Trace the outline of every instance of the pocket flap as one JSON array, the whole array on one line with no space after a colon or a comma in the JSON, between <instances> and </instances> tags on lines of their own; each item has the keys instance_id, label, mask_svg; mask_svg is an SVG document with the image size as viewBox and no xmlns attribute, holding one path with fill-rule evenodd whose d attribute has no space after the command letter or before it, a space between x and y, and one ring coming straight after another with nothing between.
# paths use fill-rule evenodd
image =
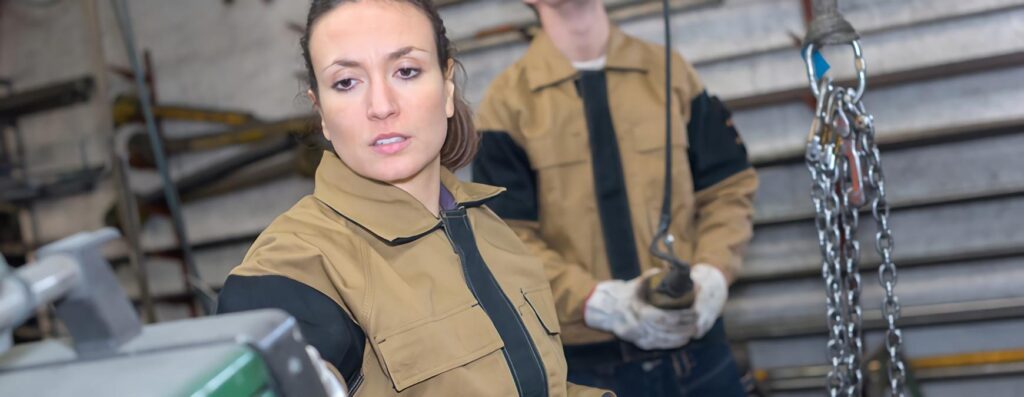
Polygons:
<instances>
[{"instance_id":1,"label":"pocket flap","mask_svg":"<svg viewBox=\"0 0 1024 397\"><path fill-rule=\"evenodd\" d=\"M396 331L385 337L380 337L376 344L387 371L397 391L401 391L411 386L445 372L472 362L502 348L504 344L490 319L478 303L474 303L441 315L411 324Z\"/></svg>"},{"instance_id":2,"label":"pocket flap","mask_svg":"<svg viewBox=\"0 0 1024 397\"><path fill-rule=\"evenodd\" d=\"M577 133L552 132L545 135L525 138L531 165L534 169L539 169L554 166L582 162L589 157L589 144L585 135Z\"/></svg>"},{"instance_id":3,"label":"pocket flap","mask_svg":"<svg viewBox=\"0 0 1024 397\"><path fill-rule=\"evenodd\" d=\"M633 129L633 136L635 144L636 151L650 151L656 149L664 150L665 144L665 120L663 116L660 118L656 118L637 124ZM673 117L672 124L672 136L673 146L677 146L688 147L688 139L687 132L685 127L678 117Z\"/></svg>"},{"instance_id":4,"label":"pocket flap","mask_svg":"<svg viewBox=\"0 0 1024 397\"><path fill-rule=\"evenodd\" d=\"M555 310L553 297L549 284L544 285L522 290L524 296L529 305L540 320L547 332L552 335L561 333L558 317Z\"/></svg>"}]
</instances>

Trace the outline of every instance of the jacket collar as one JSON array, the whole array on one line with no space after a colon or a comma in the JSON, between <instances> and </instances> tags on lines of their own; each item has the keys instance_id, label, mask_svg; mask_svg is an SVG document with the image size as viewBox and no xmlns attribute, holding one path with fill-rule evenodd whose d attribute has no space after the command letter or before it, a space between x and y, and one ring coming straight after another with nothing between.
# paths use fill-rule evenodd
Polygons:
<instances>
[{"instance_id":1,"label":"jacket collar","mask_svg":"<svg viewBox=\"0 0 1024 397\"><path fill-rule=\"evenodd\" d=\"M523 58L528 82L531 90L537 90L575 77L577 72L568 59L557 49L549 36L541 30L533 39ZM627 35L613 24L610 28L608 47L606 54L606 69L647 72L650 66L643 62L642 46L633 45L636 39Z\"/></svg>"},{"instance_id":2,"label":"jacket collar","mask_svg":"<svg viewBox=\"0 0 1024 397\"><path fill-rule=\"evenodd\" d=\"M355 173L332 152L326 150L316 171L314 193L314 197L327 205L342 216L359 225L378 237L391 243L398 244L413 240L433 230L440 225L441 221L427 210L421 203L408 193L392 185L366 178ZM503 188L460 181L448 168L442 167L441 183L453 196L458 205L468 207L477 206L503 192Z\"/></svg>"}]
</instances>

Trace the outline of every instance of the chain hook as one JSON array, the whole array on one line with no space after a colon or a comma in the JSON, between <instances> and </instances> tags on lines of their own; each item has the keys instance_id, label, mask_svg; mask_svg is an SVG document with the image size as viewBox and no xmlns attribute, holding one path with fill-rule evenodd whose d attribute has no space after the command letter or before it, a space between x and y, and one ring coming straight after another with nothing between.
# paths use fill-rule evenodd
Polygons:
<instances>
[{"instance_id":1,"label":"chain hook","mask_svg":"<svg viewBox=\"0 0 1024 397\"><path fill-rule=\"evenodd\" d=\"M856 103L860 101L866 88L867 78L867 67L859 41L857 39L850 41L854 56L853 62L857 76L857 87L855 92L851 99L850 103ZM810 88L816 98L820 98L822 94L822 88L819 87L820 82L814 62L814 54L820 48L812 42L806 45L803 49L803 57Z\"/></svg>"}]
</instances>

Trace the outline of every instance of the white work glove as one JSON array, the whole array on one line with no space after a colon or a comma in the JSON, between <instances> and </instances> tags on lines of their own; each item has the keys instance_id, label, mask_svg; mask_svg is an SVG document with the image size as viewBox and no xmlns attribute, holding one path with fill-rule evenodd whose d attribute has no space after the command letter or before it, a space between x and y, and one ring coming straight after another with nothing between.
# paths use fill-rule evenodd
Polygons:
<instances>
[{"instance_id":1,"label":"white work glove","mask_svg":"<svg viewBox=\"0 0 1024 397\"><path fill-rule=\"evenodd\" d=\"M613 333L620 338L632 343L645 350L677 348L687 344L697 331L696 326L696 313L692 310L665 310L659 309L643 301L640 296L639 289L642 280L656 273L656 269L631 280L611 280L599 282L585 303L584 314L584 322L591 328Z\"/></svg>"},{"instance_id":2,"label":"white work glove","mask_svg":"<svg viewBox=\"0 0 1024 397\"><path fill-rule=\"evenodd\" d=\"M315 369L328 397L348 397L347 387L344 385L344 381L340 379L329 369L316 348L310 345L306 345L306 352L310 359L314 368Z\"/></svg>"},{"instance_id":3,"label":"white work glove","mask_svg":"<svg viewBox=\"0 0 1024 397\"><path fill-rule=\"evenodd\" d=\"M711 265L705 264L697 264L691 268L690 275L697 292L692 310L696 312L696 331L695 338L702 338L713 326L716 320L721 314L728 296L728 285L725 277L719 269Z\"/></svg>"}]
</instances>

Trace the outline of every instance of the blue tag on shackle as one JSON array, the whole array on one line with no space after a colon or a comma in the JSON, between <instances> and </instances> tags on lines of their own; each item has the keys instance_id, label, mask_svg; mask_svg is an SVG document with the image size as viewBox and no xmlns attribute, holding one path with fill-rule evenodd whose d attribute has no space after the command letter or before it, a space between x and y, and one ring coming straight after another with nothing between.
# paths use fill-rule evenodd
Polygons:
<instances>
[{"instance_id":1,"label":"blue tag on shackle","mask_svg":"<svg viewBox=\"0 0 1024 397\"><path fill-rule=\"evenodd\" d=\"M815 74L816 74L815 78L820 80L827 72L830 68L829 64L824 57L818 50L814 50L812 54L812 61L814 66Z\"/></svg>"}]
</instances>

